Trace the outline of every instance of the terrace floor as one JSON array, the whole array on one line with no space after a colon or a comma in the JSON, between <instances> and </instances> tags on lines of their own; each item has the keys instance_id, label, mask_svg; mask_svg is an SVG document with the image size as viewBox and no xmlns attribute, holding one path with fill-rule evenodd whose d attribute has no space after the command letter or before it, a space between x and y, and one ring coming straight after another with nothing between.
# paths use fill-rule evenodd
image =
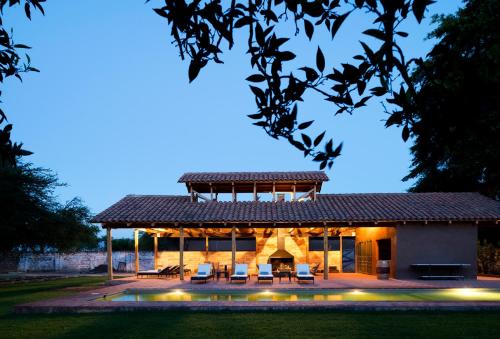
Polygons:
<instances>
[{"instance_id":1,"label":"terrace floor","mask_svg":"<svg viewBox=\"0 0 500 339\"><path fill-rule=\"evenodd\" d=\"M326 288L324 289L381 288L447 288L470 287L495 288L500 288L500 278L480 277L476 280L436 280L432 281L416 280L400 280L396 279L382 280L378 280L377 276L357 273L334 273L329 275L329 279L325 281L321 275L315 276L315 284L307 283L297 283L293 277L290 283L287 277L280 280L276 277L273 284L263 282L258 284L256 276L252 276L250 280L246 284L237 282L229 283L224 277L219 280L210 280L206 283L191 283L188 275L183 282L179 278L157 279L144 278L138 279L134 276L124 278L115 280L114 283L120 284L121 288L126 287L121 283L126 283L127 289L168 289L172 288L207 289L252 289L256 288L275 289Z\"/></svg>"}]
</instances>

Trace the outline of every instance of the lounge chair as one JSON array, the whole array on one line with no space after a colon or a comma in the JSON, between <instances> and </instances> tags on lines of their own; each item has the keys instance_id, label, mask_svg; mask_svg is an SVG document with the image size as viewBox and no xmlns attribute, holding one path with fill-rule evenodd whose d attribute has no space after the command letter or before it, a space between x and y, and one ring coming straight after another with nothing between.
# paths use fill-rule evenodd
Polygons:
<instances>
[{"instance_id":1,"label":"lounge chair","mask_svg":"<svg viewBox=\"0 0 500 339\"><path fill-rule=\"evenodd\" d=\"M314 276L316 276L320 265L318 262L317 264L316 264L312 267L311 272Z\"/></svg>"},{"instance_id":2,"label":"lounge chair","mask_svg":"<svg viewBox=\"0 0 500 339\"><path fill-rule=\"evenodd\" d=\"M172 266L166 266L168 267L158 269L156 270L147 270L139 271L137 272L137 276L138 278L143 277L155 277L157 278L161 276L167 276Z\"/></svg>"},{"instance_id":3,"label":"lounge chair","mask_svg":"<svg viewBox=\"0 0 500 339\"><path fill-rule=\"evenodd\" d=\"M274 277L272 273L272 265L270 264L260 264L258 265L259 271L257 279L259 284L261 280L262 281L271 281L271 283L273 283L273 279Z\"/></svg>"},{"instance_id":4,"label":"lounge chair","mask_svg":"<svg viewBox=\"0 0 500 339\"><path fill-rule=\"evenodd\" d=\"M297 282L301 282L310 281L314 284L314 275L310 273L309 265L307 264L297 264L297 275L296 273Z\"/></svg>"},{"instance_id":5,"label":"lounge chair","mask_svg":"<svg viewBox=\"0 0 500 339\"><path fill-rule=\"evenodd\" d=\"M197 273L191 276L191 283L194 281L200 281L206 283L209 278L214 278L213 270L212 268L212 264L199 264Z\"/></svg>"},{"instance_id":6,"label":"lounge chair","mask_svg":"<svg viewBox=\"0 0 500 339\"><path fill-rule=\"evenodd\" d=\"M234 274L230 276L230 282L237 281L243 281L246 283L249 278L248 269L248 265L246 264L236 264Z\"/></svg>"},{"instance_id":7,"label":"lounge chair","mask_svg":"<svg viewBox=\"0 0 500 339\"><path fill-rule=\"evenodd\" d=\"M178 265L173 266L168 272L166 272L167 277L170 276L174 277L180 273L180 266Z\"/></svg>"}]
</instances>

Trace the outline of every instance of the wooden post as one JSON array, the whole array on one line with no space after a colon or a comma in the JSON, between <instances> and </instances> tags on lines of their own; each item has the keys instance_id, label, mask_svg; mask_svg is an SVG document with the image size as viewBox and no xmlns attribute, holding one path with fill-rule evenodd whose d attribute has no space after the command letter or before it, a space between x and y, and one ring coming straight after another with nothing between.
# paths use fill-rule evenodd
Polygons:
<instances>
[{"instance_id":1,"label":"wooden post","mask_svg":"<svg viewBox=\"0 0 500 339\"><path fill-rule=\"evenodd\" d=\"M179 242L180 250L179 262L180 268L180 279L181 281L184 280L184 256L183 258L184 252L184 230L183 226L180 226L179 232L180 234Z\"/></svg>"},{"instance_id":2,"label":"wooden post","mask_svg":"<svg viewBox=\"0 0 500 339\"><path fill-rule=\"evenodd\" d=\"M343 248L342 239L342 235L340 232L339 236L340 242L340 249L339 247L340 253L339 270L340 273L344 272L343 271Z\"/></svg>"},{"instance_id":3,"label":"wooden post","mask_svg":"<svg viewBox=\"0 0 500 339\"><path fill-rule=\"evenodd\" d=\"M139 230L135 229L134 230L134 241L135 259L135 267L136 275L139 270Z\"/></svg>"},{"instance_id":4,"label":"wooden post","mask_svg":"<svg viewBox=\"0 0 500 339\"><path fill-rule=\"evenodd\" d=\"M189 190L191 198L191 202L194 202L195 200L194 193L191 183L189 183Z\"/></svg>"},{"instance_id":5,"label":"wooden post","mask_svg":"<svg viewBox=\"0 0 500 339\"><path fill-rule=\"evenodd\" d=\"M317 186L315 182L313 193L313 201L316 201L317 190Z\"/></svg>"},{"instance_id":6,"label":"wooden post","mask_svg":"<svg viewBox=\"0 0 500 339\"><path fill-rule=\"evenodd\" d=\"M205 260L208 261L209 249L209 239L208 235L205 234L205 248L206 246L205 253L205 258L206 256Z\"/></svg>"},{"instance_id":7,"label":"wooden post","mask_svg":"<svg viewBox=\"0 0 500 339\"><path fill-rule=\"evenodd\" d=\"M235 274L236 253L236 230L235 226L232 227L231 236L232 254L232 266L231 271L232 269L232 274Z\"/></svg>"},{"instance_id":8,"label":"wooden post","mask_svg":"<svg viewBox=\"0 0 500 339\"><path fill-rule=\"evenodd\" d=\"M234 182L232 182L232 202L236 202L237 201L237 197L236 195Z\"/></svg>"},{"instance_id":9,"label":"wooden post","mask_svg":"<svg viewBox=\"0 0 500 339\"><path fill-rule=\"evenodd\" d=\"M276 193L275 186L275 182L273 182L272 193L272 201L275 202L276 200Z\"/></svg>"},{"instance_id":10,"label":"wooden post","mask_svg":"<svg viewBox=\"0 0 500 339\"><path fill-rule=\"evenodd\" d=\"M293 186L292 201L295 201L296 197L296 183L294 182Z\"/></svg>"},{"instance_id":11,"label":"wooden post","mask_svg":"<svg viewBox=\"0 0 500 339\"><path fill-rule=\"evenodd\" d=\"M305 239L306 251L306 263L310 264L309 263L309 242L310 234L307 233L307 236L305 237L306 241ZM305 234L304 232L301 234ZM300 223L299 226L300 228Z\"/></svg>"},{"instance_id":12,"label":"wooden post","mask_svg":"<svg viewBox=\"0 0 500 339\"><path fill-rule=\"evenodd\" d=\"M155 234L154 239L153 237L154 243L154 269L158 269L158 234Z\"/></svg>"},{"instance_id":13,"label":"wooden post","mask_svg":"<svg viewBox=\"0 0 500 339\"><path fill-rule=\"evenodd\" d=\"M326 225L324 227L323 241L324 243L324 280L328 280L329 267L328 266L328 229Z\"/></svg>"},{"instance_id":14,"label":"wooden post","mask_svg":"<svg viewBox=\"0 0 500 339\"><path fill-rule=\"evenodd\" d=\"M254 182L253 189L253 201L257 201L257 186L256 182Z\"/></svg>"},{"instance_id":15,"label":"wooden post","mask_svg":"<svg viewBox=\"0 0 500 339\"><path fill-rule=\"evenodd\" d=\"M107 227L106 231L107 233L107 262L108 268L107 277L109 281L113 280L113 274L112 255L112 232L111 227Z\"/></svg>"},{"instance_id":16,"label":"wooden post","mask_svg":"<svg viewBox=\"0 0 500 339\"><path fill-rule=\"evenodd\" d=\"M213 190L212 183L209 183L210 189L210 199L211 201L215 200L213 198Z\"/></svg>"}]
</instances>

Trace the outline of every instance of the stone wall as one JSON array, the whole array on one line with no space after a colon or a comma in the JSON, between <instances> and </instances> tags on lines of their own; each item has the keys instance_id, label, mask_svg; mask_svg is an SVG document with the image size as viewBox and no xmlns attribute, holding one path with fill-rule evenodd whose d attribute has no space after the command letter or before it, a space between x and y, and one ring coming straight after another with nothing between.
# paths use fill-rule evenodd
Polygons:
<instances>
[{"instance_id":1,"label":"stone wall","mask_svg":"<svg viewBox=\"0 0 500 339\"><path fill-rule=\"evenodd\" d=\"M4 273L13 272L17 270L20 255L17 253L8 253L6 254L2 254L0 257L0 273Z\"/></svg>"},{"instance_id":2,"label":"stone wall","mask_svg":"<svg viewBox=\"0 0 500 339\"><path fill-rule=\"evenodd\" d=\"M22 272L87 272L100 265L107 265L106 259L107 255L105 251L96 251L94 252L56 253L36 254L22 254L19 259L17 270ZM113 266L116 270L121 262L125 262L126 272L135 272L135 257L134 252L121 251L117 252L113 252ZM149 269L153 268L153 252L140 252L139 256L141 269Z\"/></svg>"},{"instance_id":3,"label":"stone wall","mask_svg":"<svg viewBox=\"0 0 500 339\"><path fill-rule=\"evenodd\" d=\"M269 256L275 252L278 248L277 241L277 230L270 230L267 232L260 232L256 236L256 251L236 251L236 263L244 263L249 265L249 273L254 274L258 273L258 264L263 263L267 263ZM280 235L284 237L285 249L294 256L295 264L299 263L320 264L320 269L323 269L323 251L308 251L308 236L295 236L283 231ZM232 255L231 251L218 252L208 251L198 251L194 252L188 251L184 251L184 264L195 273L199 263L212 262L215 266L231 268L231 259ZM173 251L158 251L158 266L162 267L179 264L179 252ZM340 266L340 251L329 251L329 266L336 266L339 270Z\"/></svg>"},{"instance_id":4,"label":"stone wall","mask_svg":"<svg viewBox=\"0 0 500 339\"><path fill-rule=\"evenodd\" d=\"M38 254L22 254L17 269L23 272L37 271L68 272L87 272L98 266L107 264L105 251L97 252L58 253ZM248 264L250 274L258 273L257 264L262 263L267 263L269 256L278 249L277 238L277 229L260 232L256 235L256 251L236 251L236 262ZM309 251L308 237L292 235L287 232L283 232L279 235L284 237L284 248L294 256L295 264L301 263L320 264L320 269L323 269L323 251ZM200 263L211 262L215 265L231 267L232 251L184 251L184 264L195 273ZM117 269L120 262L125 262L126 272L135 272L135 256L133 251L113 252L113 267ZM179 251L158 251L158 268L179 264ZM141 270L154 268L153 252L140 252L139 257ZM329 251L329 266L336 266L340 269L340 251Z\"/></svg>"}]
</instances>

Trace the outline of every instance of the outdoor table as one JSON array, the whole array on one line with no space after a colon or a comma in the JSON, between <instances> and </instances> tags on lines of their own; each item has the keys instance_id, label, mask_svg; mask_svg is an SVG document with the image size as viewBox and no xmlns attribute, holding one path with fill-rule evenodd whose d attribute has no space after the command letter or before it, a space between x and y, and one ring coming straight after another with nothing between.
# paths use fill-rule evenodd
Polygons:
<instances>
[{"instance_id":1,"label":"outdoor table","mask_svg":"<svg viewBox=\"0 0 500 339\"><path fill-rule=\"evenodd\" d=\"M281 283L282 276L283 277L288 277L290 284L292 280L292 274L293 272L288 270L282 271L278 271L280 270L276 271L276 275L277 275L279 279L279 283Z\"/></svg>"},{"instance_id":2,"label":"outdoor table","mask_svg":"<svg viewBox=\"0 0 500 339\"><path fill-rule=\"evenodd\" d=\"M223 275L225 277L226 281L228 280L230 275L229 271L225 270L217 270L216 273L216 278L218 282L220 278Z\"/></svg>"}]
</instances>

